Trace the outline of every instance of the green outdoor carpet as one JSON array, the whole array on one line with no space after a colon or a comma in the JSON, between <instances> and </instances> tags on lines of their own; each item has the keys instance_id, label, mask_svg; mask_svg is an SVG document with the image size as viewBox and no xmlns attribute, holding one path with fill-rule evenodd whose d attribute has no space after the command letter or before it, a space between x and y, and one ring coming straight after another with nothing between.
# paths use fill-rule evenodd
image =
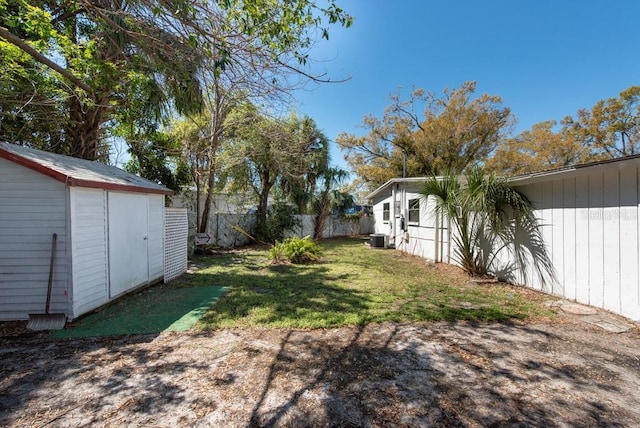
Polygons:
<instances>
[{"instance_id":1,"label":"green outdoor carpet","mask_svg":"<svg viewBox=\"0 0 640 428\"><path fill-rule=\"evenodd\" d=\"M209 287L175 288L168 287L153 287L136 294L128 296L98 312L89 315L71 323L63 330L52 332L52 336L56 338L71 338L134 334L157 333L164 331L184 331L190 329L206 312L210 307L225 291L227 287Z\"/></svg>"}]
</instances>

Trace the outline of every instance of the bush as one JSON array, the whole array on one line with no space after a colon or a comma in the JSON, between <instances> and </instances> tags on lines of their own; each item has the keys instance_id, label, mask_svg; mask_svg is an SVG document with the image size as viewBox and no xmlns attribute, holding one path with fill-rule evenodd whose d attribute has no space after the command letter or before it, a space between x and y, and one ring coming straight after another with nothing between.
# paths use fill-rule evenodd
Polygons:
<instances>
[{"instance_id":1,"label":"bush","mask_svg":"<svg viewBox=\"0 0 640 428\"><path fill-rule=\"evenodd\" d=\"M269 243L273 243L282 240L283 236L286 231L292 230L295 226L300 226L299 221L296 217L296 208L283 203L275 203L265 217L261 219L259 218L254 231L254 235L258 241Z\"/></svg>"},{"instance_id":2,"label":"bush","mask_svg":"<svg viewBox=\"0 0 640 428\"><path fill-rule=\"evenodd\" d=\"M269 256L272 261L276 263L287 262L298 264L313 262L319 260L323 249L308 236L302 238L294 237L288 238L281 242L277 242L269 251Z\"/></svg>"}]
</instances>

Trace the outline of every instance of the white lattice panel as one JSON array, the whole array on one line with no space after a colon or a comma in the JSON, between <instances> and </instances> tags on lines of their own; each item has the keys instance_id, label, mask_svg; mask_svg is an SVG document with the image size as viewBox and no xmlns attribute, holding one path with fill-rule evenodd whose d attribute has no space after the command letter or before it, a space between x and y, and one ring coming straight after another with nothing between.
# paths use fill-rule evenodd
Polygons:
<instances>
[{"instance_id":1,"label":"white lattice panel","mask_svg":"<svg viewBox=\"0 0 640 428\"><path fill-rule=\"evenodd\" d=\"M164 267L164 283L168 282L182 275L187 269L187 248L188 226L187 208L165 208L165 244Z\"/></svg>"}]
</instances>

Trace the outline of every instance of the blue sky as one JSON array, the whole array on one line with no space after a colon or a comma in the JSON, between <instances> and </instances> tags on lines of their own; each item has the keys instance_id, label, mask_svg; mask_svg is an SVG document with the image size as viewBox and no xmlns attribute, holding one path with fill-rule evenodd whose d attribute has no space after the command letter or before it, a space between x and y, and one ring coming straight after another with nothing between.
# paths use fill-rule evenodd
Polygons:
<instances>
[{"instance_id":1,"label":"blue sky","mask_svg":"<svg viewBox=\"0 0 640 428\"><path fill-rule=\"evenodd\" d=\"M310 85L297 93L299 112L311 116L332 141L342 132L360 135L365 131L359 127L362 117L368 113L381 117L391 95L400 88L406 98L414 86L439 94L445 87L456 88L466 81L477 81L477 95L484 93L501 96L504 105L510 108L518 120L514 133L528 129L535 123L575 114L578 109L592 107L598 100L618 96L619 92L633 85L640 85L640 32L637 27L640 5L638 0L583 1L567 0L486 0L482 1L380 0L339 0L340 6L356 18L350 29L331 28L329 41L322 41L310 54L318 61L313 65L314 71L325 72L333 79L352 78L347 83ZM348 168L335 144L332 150L332 163Z\"/></svg>"}]
</instances>

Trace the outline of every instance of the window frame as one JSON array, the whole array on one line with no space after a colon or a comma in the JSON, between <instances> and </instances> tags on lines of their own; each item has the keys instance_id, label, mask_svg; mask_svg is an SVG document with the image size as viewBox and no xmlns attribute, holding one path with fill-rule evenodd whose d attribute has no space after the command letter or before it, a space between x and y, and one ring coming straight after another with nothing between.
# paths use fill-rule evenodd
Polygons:
<instances>
[{"instance_id":1,"label":"window frame","mask_svg":"<svg viewBox=\"0 0 640 428\"><path fill-rule=\"evenodd\" d=\"M390 220L390 202L385 202L384 204L383 202L383 207L382 212L383 212L382 216L383 222L387 222L387 224Z\"/></svg>"},{"instance_id":2,"label":"window frame","mask_svg":"<svg viewBox=\"0 0 640 428\"><path fill-rule=\"evenodd\" d=\"M420 225L420 198L413 198L408 200L407 219L407 224L414 225Z\"/></svg>"}]
</instances>

